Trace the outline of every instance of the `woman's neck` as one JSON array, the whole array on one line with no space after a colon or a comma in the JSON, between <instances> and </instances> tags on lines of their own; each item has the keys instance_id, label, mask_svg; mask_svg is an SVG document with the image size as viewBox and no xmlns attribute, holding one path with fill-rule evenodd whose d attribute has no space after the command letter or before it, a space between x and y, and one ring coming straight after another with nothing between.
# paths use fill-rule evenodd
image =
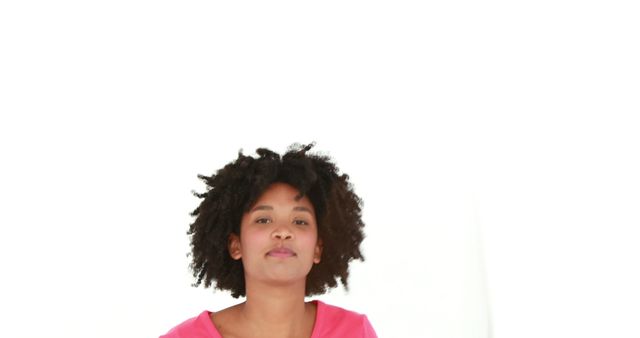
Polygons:
<instances>
[{"instance_id":1,"label":"woman's neck","mask_svg":"<svg viewBox=\"0 0 640 338\"><path fill-rule=\"evenodd\" d=\"M253 331L265 337L295 337L310 336L314 325L316 308L311 304L305 304L304 298L305 294L304 283L300 285L277 286L253 285L247 285L247 299L239 308L239 315L242 322Z\"/></svg>"}]
</instances>

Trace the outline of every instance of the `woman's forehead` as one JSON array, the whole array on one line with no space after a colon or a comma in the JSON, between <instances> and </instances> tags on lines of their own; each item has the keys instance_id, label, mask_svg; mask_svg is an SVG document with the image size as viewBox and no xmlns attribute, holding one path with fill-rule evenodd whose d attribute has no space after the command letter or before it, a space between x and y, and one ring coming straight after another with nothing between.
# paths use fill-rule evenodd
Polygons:
<instances>
[{"instance_id":1,"label":"woman's forehead","mask_svg":"<svg viewBox=\"0 0 640 338\"><path fill-rule=\"evenodd\" d=\"M289 205L304 212L303 208L311 209L313 212L313 204L306 195L300 198L300 191L296 188L286 183L277 182L270 185L260 196L253 205L251 209L258 208L262 206Z\"/></svg>"}]
</instances>

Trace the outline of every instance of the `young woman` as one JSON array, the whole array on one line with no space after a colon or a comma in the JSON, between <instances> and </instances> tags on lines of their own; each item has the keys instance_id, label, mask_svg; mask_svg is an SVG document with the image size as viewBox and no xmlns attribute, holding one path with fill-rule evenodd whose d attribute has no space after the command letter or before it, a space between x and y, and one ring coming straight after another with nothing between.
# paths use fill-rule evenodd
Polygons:
<instances>
[{"instance_id":1,"label":"young woman","mask_svg":"<svg viewBox=\"0 0 640 338\"><path fill-rule=\"evenodd\" d=\"M303 146L295 144L282 156L264 148L257 149L258 158L245 156L240 152L237 159L210 176L198 175L207 185L207 192L195 195L204 199L192 213L195 218L187 234L191 236L191 269L197 281L193 286L203 285L229 291L235 299L246 295L246 301L216 312L206 311L172 328L163 338L295 337L376 337L376 333L365 315L354 312L316 300L305 302L305 296L317 295L337 286L337 278L348 289L349 262L354 259L364 260L359 247L364 237L361 216L362 201L353 191L346 174L339 175L337 166L326 156L308 153L314 144Z\"/></svg>"}]
</instances>

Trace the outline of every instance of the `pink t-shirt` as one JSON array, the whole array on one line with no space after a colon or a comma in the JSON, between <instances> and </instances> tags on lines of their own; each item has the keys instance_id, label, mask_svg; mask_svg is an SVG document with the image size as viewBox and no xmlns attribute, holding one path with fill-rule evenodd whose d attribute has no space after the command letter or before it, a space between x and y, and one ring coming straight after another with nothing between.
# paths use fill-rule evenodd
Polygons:
<instances>
[{"instance_id":1,"label":"pink t-shirt","mask_svg":"<svg viewBox=\"0 0 640 338\"><path fill-rule=\"evenodd\" d=\"M377 338L375 331L365 315L361 314L338 307L326 304L318 300L313 300L317 305L316 319L312 333L311 338L339 337L360 338ZM217 330L210 318L210 311L206 310L199 315L185 321L173 328L166 334L159 338L223 338Z\"/></svg>"}]
</instances>

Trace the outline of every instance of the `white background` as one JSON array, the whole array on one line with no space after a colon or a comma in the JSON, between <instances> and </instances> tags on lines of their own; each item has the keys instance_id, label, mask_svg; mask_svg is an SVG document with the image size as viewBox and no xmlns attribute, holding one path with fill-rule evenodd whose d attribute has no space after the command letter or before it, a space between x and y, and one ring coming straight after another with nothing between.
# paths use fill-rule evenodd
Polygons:
<instances>
[{"instance_id":1,"label":"white background","mask_svg":"<svg viewBox=\"0 0 640 338\"><path fill-rule=\"evenodd\" d=\"M155 337L205 309L218 310L237 302L226 293L192 288L187 263L189 214L199 202L190 192L205 189L196 174L209 174L236 157L240 148L250 155L260 146L282 153L290 143L317 141L316 149L332 156L363 198L367 239L362 243L367 262L353 264L349 292L338 289L317 299L367 314L381 337L640 337L640 268L639 108L640 12L633 1L516 1L464 2L354 1L231 3L126 0L122 1L5 1L0 4L0 267L0 319L2 337Z\"/></svg>"}]
</instances>

